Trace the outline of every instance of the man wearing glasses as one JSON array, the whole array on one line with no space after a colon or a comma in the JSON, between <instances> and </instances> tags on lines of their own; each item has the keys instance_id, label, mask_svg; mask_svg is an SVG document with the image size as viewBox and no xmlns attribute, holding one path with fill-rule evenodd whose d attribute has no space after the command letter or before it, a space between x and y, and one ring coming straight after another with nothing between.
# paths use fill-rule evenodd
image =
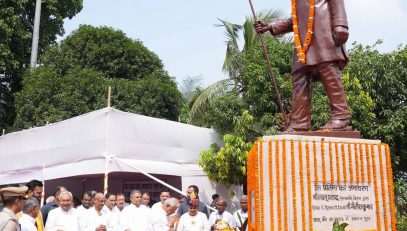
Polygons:
<instances>
[{"instance_id":1,"label":"man wearing glasses","mask_svg":"<svg viewBox=\"0 0 407 231\"><path fill-rule=\"evenodd\" d=\"M0 189L0 195L2 198L4 206L5 206L2 212L0 212L0 230L15 231L20 231L21 229L17 219L16 214L22 211L25 200L26 200L25 195L28 190L29 189L25 186L21 187L8 187Z\"/></svg>"}]
</instances>

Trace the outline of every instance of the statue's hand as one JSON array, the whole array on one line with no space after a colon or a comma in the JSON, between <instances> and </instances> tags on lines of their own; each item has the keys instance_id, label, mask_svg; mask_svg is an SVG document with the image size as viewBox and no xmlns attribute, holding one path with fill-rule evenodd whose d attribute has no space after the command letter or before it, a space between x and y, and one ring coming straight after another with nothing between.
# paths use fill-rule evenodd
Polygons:
<instances>
[{"instance_id":1,"label":"statue's hand","mask_svg":"<svg viewBox=\"0 0 407 231\"><path fill-rule=\"evenodd\" d=\"M335 44L336 46L340 46L344 44L345 44L348 39L349 35L348 28L341 26L336 26L333 31L334 41L335 39Z\"/></svg>"},{"instance_id":2,"label":"statue's hand","mask_svg":"<svg viewBox=\"0 0 407 231\"><path fill-rule=\"evenodd\" d=\"M253 25L255 29L258 34L262 34L266 32L271 30L271 25L260 20L256 20Z\"/></svg>"}]
</instances>

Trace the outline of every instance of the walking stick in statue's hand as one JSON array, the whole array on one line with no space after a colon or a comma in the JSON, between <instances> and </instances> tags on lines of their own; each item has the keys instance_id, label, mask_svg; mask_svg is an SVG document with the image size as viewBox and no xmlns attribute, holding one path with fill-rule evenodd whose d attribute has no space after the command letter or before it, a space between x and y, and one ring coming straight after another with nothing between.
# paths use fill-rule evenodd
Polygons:
<instances>
[{"instance_id":1,"label":"walking stick in statue's hand","mask_svg":"<svg viewBox=\"0 0 407 231\"><path fill-rule=\"evenodd\" d=\"M280 111L282 114L284 122L287 123L288 121L288 117L285 112L283 104L281 100L281 96L277 85L276 78L271 65L270 59L268 55L267 50L265 45L264 40L261 33L258 33L258 34L262 48L263 48L263 52L267 62L269 74L270 74L273 86L275 90L278 107L279 107ZM254 21L258 20L251 0L249 0L249 2L253 16Z\"/></svg>"}]
</instances>

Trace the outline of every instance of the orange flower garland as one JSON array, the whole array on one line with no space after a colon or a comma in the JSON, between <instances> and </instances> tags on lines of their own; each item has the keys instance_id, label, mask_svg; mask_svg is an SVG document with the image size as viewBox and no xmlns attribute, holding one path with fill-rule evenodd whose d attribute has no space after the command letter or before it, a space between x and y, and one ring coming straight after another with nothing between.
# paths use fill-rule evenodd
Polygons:
<instances>
[{"instance_id":1,"label":"orange flower garland","mask_svg":"<svg viewBox=\"0 0 407 231\"><path fill-rule=\"evenodd\" d=\"M356 173L356 182L359 183L361 182L360 177L360 166L359 161L360 161L359 157L358 146L355 142L353 145L354 147L355 157Z\"/></svg>"},{"instance_id":2,"label":"orange flower garland","mask_svg":"<svg viewBox=\"0 0 407 231\"><path fill-rule=\"evenodd\" d=\"M369 149L369 154L368 152L367 156L371 155L372 161L373 175L374 183L374 187L375 199L376 207L377 225L378 231L381 231L382 224L381 223L380 208L378 192L377 178L376 161L374 152L372 155L372 151L373 150ZM364 144L366 145L365 148L368 149L368 144ZM369 175L370 177L371 175L370 170L368 171ZM370 181L369 183L371 183Z\"/></svg>"},{"instance_id":3,"label":"orange flower garland","mask_svg":"<svg viewBox=\"0 0 407 231\"><path fill-rule=\"evenodd\" d=\"M301 211L302 219L302 230L306 230L306 225L305 208L305 201L304 194L305 196L304 189L304 177L303 172L304 174L303 160L303 156L302 143L303 142L299 141L299 153L300 171L300 185L301 199L301 203L302 213ZM281 230L280 228L279 230Z\"/></svg>"},{"instance_id":4,"label":"orange flower garland","mask_svg":"<svg viewBox=\"0 0 407 231\"><path fill-rule=\"evenodd\" d=\"M344 148L344 144L345 143L341 142L341 152L342 160L343 176L344 182L347 182L347 168L349 168L346 157L346 153L344 149L346 148Z\"/></svg>"},{"instance_id":5,"label":"orange flower garland","mask_svg":"<svg viewBox=\"0 0 407 231\"><path fill-rule=\"evenodd\" d=\"M281 211L282 210L281 205L281 197L280 178L280 163L279 144L279 140L277 140L275 141L276 145L276 179L277 197L277 214L278 230L282 230Z\"/></svg>"},{"instance_id":6,"label":"orange flower garland","mask_svg":"<svg viewBox=\"0 0 407 231\"><path fill-rule=\"evenodd\" d=\"M256 174L255 157L257 150L257 143L255 143L249 152L247 159L247 184L248 190L252 190L248 192L248 208L253 207L253 203L256 207L257 206L255 202L255 201L250 200L252 199L251 194L253 190L255 187ZM256 227L253 227L252 221L248 223L249 229L250 231L255 230ZM252 217L252 213L251 209L248 209L248 217ZM257 217L256 215L255 213L255 217Z\"/></svg>"},{"instance_id":7,"label":"orange flower garland","mask_svg":"<svg viewBox=\"0 0 407 231\"><path fill-rule=\"evenodd\" d=\"M352 154L351 147L351 143L348 143L347 148L348 152L349 164L349 169L350 173L349 171L350 177L350 183L354 183L353 169Z\"/></svg>"},{"instance_id":8,"label":"orange flower garland","mask_svg":"<svg viewBox=\"0 0 407 231\"><path fill-rule=\"evenodd\" d=\"M360 143L358 143L359 147L360 158L360 162L361 168L360 166L361 172L361 180L364 184L365 182L365 168L364 170L365 163L364 161L365 159L363 155L363 151L362 144Z\"/></svg>"},{"instance_id":9,"label":"orange flower garland","mask_svg":"<svg viewBox=\"0 0 407 231\"><path fill-rule=\"evenodd\" d=\"M383 155L382 146L380 145L378 146L379 164L380 168L380 172L381 180L380 178L381 184L381 190L383 204L384 218L385 230L388 231L389 224L388 221L387 210L386 195L386 190L384 180L383 161Z\"/></svg>"},{"instance_id":10,"label":"orange flower garland","mask_svg":"<svg viewBox=\"0 0 407 231\"><path fill-rule=\"evenodd\" d=\"M263 169L263 141L261 141L260 144L259 158L258 162L260 166L259 169L259 175L260 173L259 181L260 179L259 188L259 205L261 205L257 208L259 208L260 215L258 221L259 219L259 222L260 230L264 230L264 207L262 204L264 201L263 195L264 189L263 176L264 178Z\"/></svg>"},{"instance_id":11,"label":"orange flower garland","mask_svg":"<svg viewBox=\"0 0 407 231\"><path fill-rule=\"evenodd\" d=\"M390 199L390 208L392 219L392 230L396 231L396 220L397 222L395 205L394 190L393 175L391 166L390 153L389 146L386 144L385 148L386 152L386 162L388 187L389 191Z\"/></svg>"},{"instance_id":12,"label":"orange flower garland","mask_svg":"<svg viewBox=\"0 0 407 231\"><path fill-rule=\"evenodd\" d=\"M298 61L305 64L306 62L306 54L308 50L311 43L313 31L315 12L315 0L309 0L309 14L307 26L307 30L304 44L301 43L300 33L299 32L296 3L296 0L292 0L292 20L294 36L294 45L297 51Z\"/></svg>"},{"instance_id":13,"label":"orange flower garland","mask_svg":"<svg viewBox=\"0 0 407 231\"><path fill-rule=\"evenodd\" d=\"M371 160L370 162L371 156L371 152L369 148L368 144L365 144L365 150L367 161L367 167L368 179L368 183L370 184L372 183L371 166Z\"/></svg>"},{"instance_id":14,"label":"orange flower garland","mask_svg":"<svg viewBox=\"0 0 407 231\"><path fill-rule=\"evenodd\" d=\"M274 182L273 179L273 155L274 157L272 150L272 140L270 140L269 143L269 179L270 202L270 212L271 216L270 221L270 226L273 230L274 228L274 206L273 183Z\"/></svg>"},{"instance_id":15,"label":"orange flower garland","mask_svg":"<svg viewBox=\"0 0 407 231\"><path fill-rule=\"evenodd\" d=\"M334 166L336 166L337 167L336 172L337 182L338 184L341 180L341 175L339 161L339 153L338 142L336 142L334 143L335 149L335 156L336 160L334 161L336 161Z\"/></svg>"},{"instance_id":16,"label":"orange flower garland","mask_svg":"<svg viewBox=\"0 0 407 231\"><path fill-rule=\"evenodd\" d=\"M318 182L318 174L317 159L316 141L314 140L311 142L313 143L314 163L314 182Z\"/></svg>"},{"instance_id":17,"label":"orange flower garland","mask_svg":"<svg viewBox=\"0 0 407 231\"><path fill-rule=\"evenodd\" d=\"M325 145L323 141L320 142L321 146L321 151L322 167L322 172L323 184L326 184L327 182L326 176L326 172L325 155Z\"/></svg>"},{"instance_id":18,"label":"orange flower garland","mask_svg":"<svg viewBox=\"0 0 407 231\"><path fill-rule=\"evenodd\" d=\"M292 179L292 183L293 201L293 214L294 214L293 218L294 230L298 230L297 211L296 192L296 176L295 161L294 142L293 140L290 141L291 147L291 163Z\"/></svg>"},{"instance_id":19,"label":"orange flower garland","mask_svg":"<svg viewBox=\"0 0 407 231\"><path fill-rule=\"evenodd\" d=\"M309 224L309 230L313 230L313 225L312 208L312 199L311 186L312 188L311 181L311 172L310 168L311 164L310 159L310 153L309 144L307 141L306 146L306 156L307 174L307 183L308 189L307 187L308 199L308 206Z\"/></svg>"},{"instance_id":20,"label":"orange flower garland","mask_svg":"<svg viewBox=\"0 0 407 231\"><path fill-rule=\"evenodd\" d=\"M335 179L334 178L334 167L333 162L332 143L333 142L329 141L329 152L330 168L330 173L331 183L334 183Z\"/></svg>"},{"instance_id":21,"label":"orange flower garland","mask_svg":"<svg viewBox=\"0 0 407 231\"><path fill-rule=\"evenodd\" d=\"M287 157L286 150L286 141L284 138L282 141L282 149L283 167L283 194L284 206L283 204L284 211L284 215L283 213L284 218L284 222L285 230L288 230L288 205L287 186L287 164L286 155Z\"/></svg>"}]
</instances>

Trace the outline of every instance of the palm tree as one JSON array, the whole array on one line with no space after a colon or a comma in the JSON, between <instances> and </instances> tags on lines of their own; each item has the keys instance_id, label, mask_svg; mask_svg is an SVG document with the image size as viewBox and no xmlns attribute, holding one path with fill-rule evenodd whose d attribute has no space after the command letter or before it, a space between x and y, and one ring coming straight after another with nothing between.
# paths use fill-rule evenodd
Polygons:
<instances>
[{"instance_id":1,"label":"palm tree","mask_svg":"<svg viewBox=\"0 0 407 231\"><path fill-rule=\"evenodd\" d=\"M203 114L209 107L214 98L224 93L235 89L238 93L242 93L243 89L243 84L241 75L243 72L243 65L241 55L255 44L257 34L254 29L253 24L253 17L247 17L243 25L235 24L229 22L221 19L218 20L222 23L214 25L225 29L226 42L226 54L222 69L226 73L228 74L229 78L218 81L204 89L194 102L189 113L189 120L194 124L199 124L202 120ZM266 21L272 21L281 17L281 12L277 10L261 11L256 18ZM238 40L240 31L243 31L244 42L243 49L240 49Z\"/></svg>"}]
</instances>

